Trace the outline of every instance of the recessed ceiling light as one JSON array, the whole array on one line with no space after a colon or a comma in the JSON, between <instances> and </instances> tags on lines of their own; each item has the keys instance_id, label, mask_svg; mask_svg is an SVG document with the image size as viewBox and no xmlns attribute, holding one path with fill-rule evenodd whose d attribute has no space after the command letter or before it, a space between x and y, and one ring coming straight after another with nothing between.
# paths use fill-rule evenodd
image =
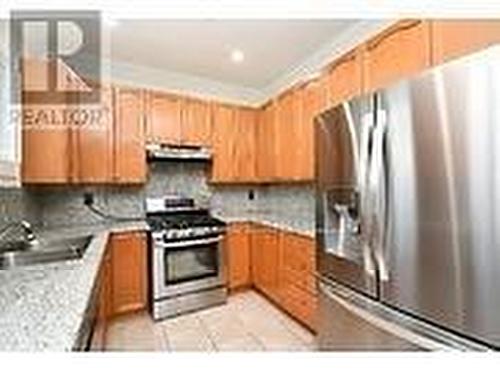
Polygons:
<instances>
[{"instance_id":1,"label":"recessed ceiling light","mask_svg":"<svg viewBox=\"0 0 500 375\"><path fill-rule=\"evenodd\" d=\"M237 49L235 49L231 51L231 60L235 63L240 63L245 59L244 54L241 50Z\"/></svg>"}]
</instances>

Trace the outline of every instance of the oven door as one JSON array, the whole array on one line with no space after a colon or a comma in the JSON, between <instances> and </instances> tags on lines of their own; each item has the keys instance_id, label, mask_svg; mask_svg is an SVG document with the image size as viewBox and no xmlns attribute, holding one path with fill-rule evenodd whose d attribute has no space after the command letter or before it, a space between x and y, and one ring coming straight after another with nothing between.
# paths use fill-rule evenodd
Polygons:
<instances>
[{"instance_id":1,"label":"oven door","mask_svg":"<svg viewBox=\"0 0 500 375\"><path fill-rule=\"evenodd\" d=\"M169 242L155 241L153 250L154 252L154 298L157 299L170 297L201 290L222 286L224 281L221 246L222 235L208 238L184 240L176 242Z\"/></svg>"}]
</instances>

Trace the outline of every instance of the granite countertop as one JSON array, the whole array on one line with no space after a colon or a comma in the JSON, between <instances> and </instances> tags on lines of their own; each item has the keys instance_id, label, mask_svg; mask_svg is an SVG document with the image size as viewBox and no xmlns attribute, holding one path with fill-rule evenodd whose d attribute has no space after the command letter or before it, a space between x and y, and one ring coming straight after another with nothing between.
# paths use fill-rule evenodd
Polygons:
<instances>
[{"instance_id":1,"label":"granite countertop","mask_svg":"<svg viewBox=\"0 0 500 375\"><path fill-rule=\"evenodd\" d=\"M0 351L68 351L73 348L84 316L110 233L148 229L147 224L143 221L86 226L70 227L61 229L40 231L39 235L46 238L78 236L88 234L95 234L82 259L35 265L0 271Z\"/></svg>"},{"instance_id":2,"label":"granite countertop","mask_svg":"<svg viewBox=\"0 0 500 375\"><path fill-rule=\"evenodd\" d=\"M288 225L281 222L276 222L271 220L261 219L250 219L247 217L241 216L243 217L234 216L230 217L218 215L214 215L218 218L228 223L247 222L264 225L281 230L299 234L305 236L310 237L314 239L315 237L315 230L313 229L298 228L295 226Z\"/></svg>"}]
</instances>

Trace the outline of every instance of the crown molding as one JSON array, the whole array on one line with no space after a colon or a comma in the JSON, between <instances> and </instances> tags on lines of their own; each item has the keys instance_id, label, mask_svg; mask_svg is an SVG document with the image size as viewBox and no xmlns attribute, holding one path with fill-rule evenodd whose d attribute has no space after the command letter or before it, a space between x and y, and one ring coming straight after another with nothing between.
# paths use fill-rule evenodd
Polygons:
<instances>
[{"instance_id":1,"label":"crown molding","mask_svg":"<svg viewBox=\"0 0 500 375\"><path fill-rule=\"evenodd\" d=\"M342 55L394 23L396 20L361 20L355 23L339 35L336 36L317 50L306 59L291 67L262 90L262 96L259 102L263 103L282 92L288 88L302 81L306 81L321 71L326 66Z\"/></svg>"},{"instance_id":2,"label":"crown molding","mask_svg":"<svg viewBox=\"0 0 500 375\"><path fill-rule=\"evenodd\" d=\"M229 84L219 81L193 75L172 71L143 66L112 60L108 68L110 77L112 82L161 90L183 95L188 95L206 99L221 101L234 104L248 106L259 106L262 95L261 91L255 89L242 86Z\"/></svg>"}]
</instances>

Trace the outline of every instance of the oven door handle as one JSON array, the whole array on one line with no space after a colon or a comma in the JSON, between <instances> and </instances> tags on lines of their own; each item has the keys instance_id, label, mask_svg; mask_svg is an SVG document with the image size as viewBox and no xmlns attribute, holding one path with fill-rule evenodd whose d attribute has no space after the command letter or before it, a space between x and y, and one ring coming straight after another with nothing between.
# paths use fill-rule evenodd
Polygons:
<instances>
[{"instance_id":1,"label":"oven door handle","mask_svg":"<svg viewBox=\"0 0 500 375\"><path fill-rule=\"evenodd\" d=\"M223 238L223 236L219 236L215 237L207 238L195 240L191 240L176 242L168 242L166 243L162 242L160 243L158 242L154 245L162 249L172 249L188 247L193 246L214 244L220 242Z\"/></svg>"}]
</instances>

